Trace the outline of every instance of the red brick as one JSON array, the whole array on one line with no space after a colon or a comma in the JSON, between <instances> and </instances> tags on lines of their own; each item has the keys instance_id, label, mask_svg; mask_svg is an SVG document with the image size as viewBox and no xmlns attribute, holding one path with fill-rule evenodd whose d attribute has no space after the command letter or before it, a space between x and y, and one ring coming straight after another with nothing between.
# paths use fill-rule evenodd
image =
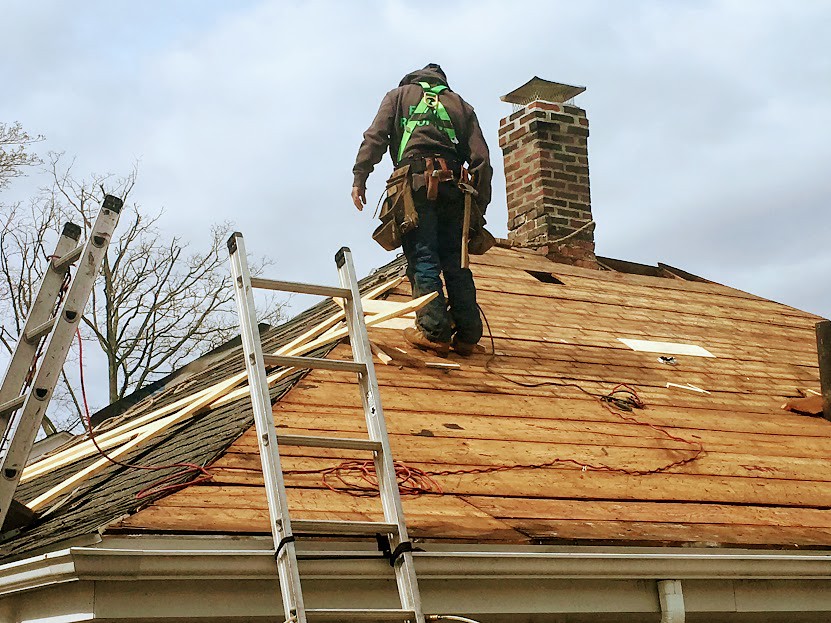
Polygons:
<instances>
[{"instance_id":1,"label":"red brick","mask_svg":"<svg viewBox=\"0 0 831 623\"><path fill-rule=\"evenodd\" d=\"M563 108L559 105L554 103L542 101L537 100L537 101L532 102L527 106L530 110L535 108L544 110L549 111L561 112Z\"/></svg>"}]
</instances>

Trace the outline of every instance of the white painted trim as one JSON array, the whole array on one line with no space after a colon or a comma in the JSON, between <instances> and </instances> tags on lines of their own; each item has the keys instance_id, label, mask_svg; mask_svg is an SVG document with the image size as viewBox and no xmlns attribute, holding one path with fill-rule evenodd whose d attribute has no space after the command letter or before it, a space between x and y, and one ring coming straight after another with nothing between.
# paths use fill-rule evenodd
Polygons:
<instances>
[{"instance_id":1,"label":"white painted trim","mask_svg":"<svg viewBox=\"0 0 831 623\"><path fill-rule=\"evenodd\" d=\"M472 616L581 612L607 613L607 620L624 621L638 613L661 613L661 585L682 588L687 612L743 612L765 617L771 601L779 612L831 612L831 552L818 552L619 547L479 546L421 544L429 551L414 555L429 612L455 612ZM73 547L0 566L0 620L10 613L12 623L30 623L32 619L66 616L94 611L93 620L123 621L150 618L200 621L206 623L273 623L273 613L281 610L274 560L267 540L259 537L120 536L106 537L98 547ZM348 555L373 553L351 542L316 544L302 542L300 569L309 593L321 607L362 607L389 595L391 573L385 559L351 560Z\"/></svg>"},{"instance_id":2,"label":"white painted trim","mask_svg":"<svg viewBox=\"0 0 831 623\"><path fill-rule=\"evenodd\" d=\"M766 580L811 579L831 580L831 552L784 552L757 550L731 550L697 551L684 548L572 548L568 551L536 551L532 548L499 551L443 550L429 546L430 551L416 554L420 579L462 578L471 579L510 577L581 579L762 579ZM266 579L276 577L271 551L258 542L250 543L251 549L243 549L245 542L236 541L237 548L220 549L222 542L212 542L212 549L175 549L169 541L166 549L108 548L106 538L100 547L75 547L0 566L0 595L63 582L83 580L184 579ZM381 578L387 576L388 568L382 560L355 560L348 557L356 551L333 548L325 551L302 550L304 578Z\"/></svg>"},{"instance_id":3,"label":"white painted trim","mask_svg":"<svg viewBox=\"0 0 831 623\"><path fill-rule=\"evenodd\" d=\"M26 619L22 620L21 623L78 623L78 622L94 620L94 613L90 612L85 613L78 613Z\"/></svg>"}]
</instances>

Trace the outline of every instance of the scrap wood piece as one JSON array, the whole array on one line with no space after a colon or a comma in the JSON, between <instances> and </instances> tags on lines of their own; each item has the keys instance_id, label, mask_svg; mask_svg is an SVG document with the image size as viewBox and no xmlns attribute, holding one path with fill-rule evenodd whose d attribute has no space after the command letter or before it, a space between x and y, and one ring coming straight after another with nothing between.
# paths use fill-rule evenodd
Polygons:
<instances>
[{"instance_id":1,"label":"scrap wood piece","mask_svg":"<svg viewBox=\"0 0 831 623\"><path fill-rule=\"evenodd\" d=\"M380 362L384 365L389 365L394 359L382 349L374 342L370 340L370 346L372 351L378 358Z\"/></svg>"},{"instance_id":2,"label":"scrap wood piece","mask_svg":"<svg viewBox=\"0 0 831 623\"><path fill-rule=\"evenodd\" d=\"M408 302L396 304L396 307L385 312L367 316L365 318L365 324L367 328L373 327L393 318L399 317L409 312L418 310L438 296L438 292L432 292ZM348 335L348 329L344 327L328 335L320 337L304 345L303 348L307 352Z\"/></svg>"},{"instance_id":3,"label":"scrap wood piece","mask_svg":"<svg viewBox=\"0 0 831 623\"><path fill-rule=\"evenodd\" d=\"M394 329L403 329L414 325L416 319L415 310L385 321L376 325L377 328ZM393 310L402 303L394 301L379 300L364 301L363 307L366 314L375 314ZM343 300L337 300L338 304L343 306Z\"/></svg>"},{"instance_id":4,"label":"scrap wood piece","mask_svg":"<svg viewBox=\"0 0 831 623\"><path fill-rule=\"evenodd\" d=\"M383 341L373 341L370 343L383 352L397 365L407 367L425 367L424 361L410 355L405 351L397 347L391 345Z\"/></svg>"},{"instance_id":5,"label":"scrap wood piece","mask_svg":"<svg viewBox=\"0 0 831 623\"><path fill-rule=\"evenodd\" d=\"M437 369L443 369L447 370L456 369L461 369L461 365L459 363L447 361L425 361L425 367Z\"/></svg>"},{"instance_id":6,"label":"scrap wood piece","mask_svg":"<svg viewBox=\"0 0 831 623\"><path fill-rule=\"evenodd\" d=\"M377 325L376 328L381 329L403 330L407 328L414 327L416 323L416 319L415 314L408 314L400 317L391 319Z\"/></svg>"},{"instance_id":7,"label":"scrap wood piece","mask_svg":"<svg viewBox=\"0 0 831 623\"><path fill-rule=\"evenodd\" d=\"M213 392L214 386L201 390L143 416L128 421L119 426L96 435L96 440L101 448L105 450L133 440L153 428L154 423L161 423L161 419L202 399ZM55 470L98 453L94 443L89 439L35 462L25 468L21 476L21 482L25 482L38 476ZM346 316L342 309L280 348L273 355L302 355L323 344L317 344L311 348L304 348L310 341L324 334ZM403 281L403 277L398 277L372 288L361 299L369 301L395 288ZM246 386L216 398L208 407L215 408L224 405L249 392ZM231 378L239 383L247 377L247 372L241 372ZM273 373L267 378L271 387L282 375ZM333 335L330 341L338 339L343 335ZM398 312L397 308L389 311Z\"/></svg>"},{"instance_id":8,"label":"scrap wood piece","mask_svg":"<svg viewBox=\"0 0 831 623\"><path fill-rule=\"evenodd\" d=\"M392 363L403 367L418 368L453 369L461 369L461 365L455 362L447 361L427 361L411 355L402 349L380 341L372 341L371 344L374 352L381 358L380 353ZM385 365L389 365L389 363L382 360Z\"/></svg>"},{"instance_id":9,"label":"scrap wood piece","mask_svg":"<svg viewBox=\"0 0 831 623\"><path fill-rule=\"evenodd\" d=\"M345 319L345 314L343 304L343 300L338 298L331 299L340 307L339 311L334 313L331 317L325 320L303 334L282 347L273 354L280 355L287 355L290 351L307 343L311 340L322 335L332 332L337 323ZM361 299L362 305L366 314L367 309L365 306L370 305L375 298L382 295L398 286L403 281L403 277L398 277L382 284L368 291Z\"/></svg>"},{"instance_id":10,"label":"scrap wood piece","mask_svg":"<svg viewBox=\"0 0 831 623\"><path fill-rule=\"evenodd\" d=\"M683 385L670 382L667 382L666 387L667 388L675 387L678 388L705 394L709 394L712 393L708 391L688 383L688 384Z\"/></svg>"},{"instance_id":11,"label":"scrap wood piece","mask_svg":"<svg viewBox=\"0 0 831 623\"><path fill-rule=\"evenodd\" d=\"M781 406L782 409L801 414L815 416L823 414L823 400L821 395L810 395L812 396L801 398L795 398L789 399L786 403Z\"/></svg>"}]
</instances>

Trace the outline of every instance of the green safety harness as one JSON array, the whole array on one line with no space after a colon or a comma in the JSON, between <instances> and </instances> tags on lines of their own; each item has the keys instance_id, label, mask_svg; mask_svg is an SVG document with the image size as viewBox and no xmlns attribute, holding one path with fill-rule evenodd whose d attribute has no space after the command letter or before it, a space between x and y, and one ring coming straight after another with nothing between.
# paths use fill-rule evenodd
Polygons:
<instances>
[{"instance_id":1,"label":"green safety harness","mask_svg":"<svg viewBox=\"0 0 831 623\"><path fill-rule=\"evenodd\" d=\"M426 82L418 82L424 91L423 97L404 126L404 130L399 148L397 162L401 161L406 147L415 128L420 125L434 124L441 130L445 132L454 145L459 143L451 120L444 106L439 99L439 94L449 87L442 85L432 86Z\"/></svg>"}]
</instances>

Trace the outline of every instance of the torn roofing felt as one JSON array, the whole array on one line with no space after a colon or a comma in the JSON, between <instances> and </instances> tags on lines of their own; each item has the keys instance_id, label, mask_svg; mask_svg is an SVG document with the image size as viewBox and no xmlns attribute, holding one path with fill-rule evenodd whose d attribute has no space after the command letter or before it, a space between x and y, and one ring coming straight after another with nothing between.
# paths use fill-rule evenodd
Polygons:
<instances>
[{"instance_id":1,"label":"torn roofing felt","mask_svg":"<svg viewBox=\"0 0 831 623\"><path fill-rule=\"evenodd\" d=\"M56 543L94 533L114 520L166 495L162 491L137 500L136 495L169 475L182 471L181 467L155 471L141 470L109 465L100 473L81 484L77 489L42 512L39 519L18 534L10 534L0 545L3 560L12 560L39 550L50 551ZM127 457L131 464L158 465L185 462L206 465L218 457L236 439L253 425L253 415L248 393L238 399L180 423L151 440L136 454ZM221 382L244 369L242 349L239 345L224 352L220 359L205 369L179 379L176 383L130 407L115 419L123 423ZM287 343L336 311L338 307L330 298L303 312L287 322L262 334L263 350L274 350ZM22 502L28 502L80 470L100 459L98 454L19 485L15 498ZM405 266L404 258L398 258L358 282L362 293L401 274ZM297 371L278 382L271 390L272 401L279 399L305 375L306 371ZM337 344L329 344L309 354L323 357Z\"/></svg>"}]
</instances>

